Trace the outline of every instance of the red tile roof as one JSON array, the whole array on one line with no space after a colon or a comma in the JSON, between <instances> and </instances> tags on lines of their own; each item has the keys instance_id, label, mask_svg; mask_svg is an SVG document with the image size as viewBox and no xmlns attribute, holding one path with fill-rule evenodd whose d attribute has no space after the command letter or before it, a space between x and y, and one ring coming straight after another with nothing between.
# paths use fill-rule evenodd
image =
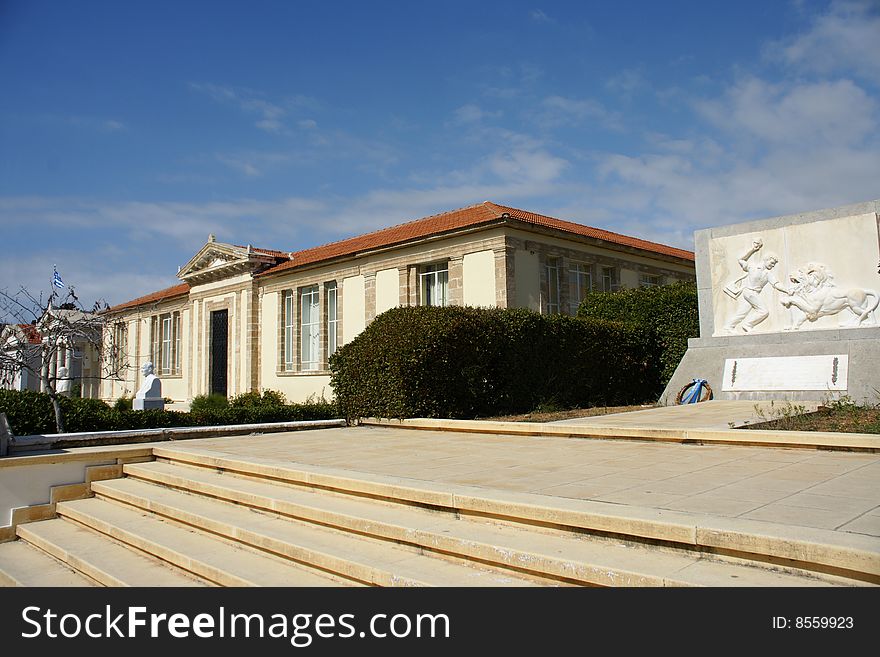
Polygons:
<instances>
[{"instance_id":1,"label":"red tile roof","mask_svg":"<svg viewBox=\"0 0 880 657\"><path fill-rule=\"evenodd\" d=\"M295 252L292 259L281 263L263 272L258 276L267 276L306 265L400 244L419 239L456 230L500 221L505 213L515 220L601 240L654 253L694 261L693 252L563 220L485 201L479 204L435 215L332 243Z\"/></svg>"},{"instance_id":2,"label":"red tile roof","mask_svg":"<svg viewBox=\"0 0 880 657\"><path fill-rule=\"evenodd\" d=\"M280 262L257 275L267 276L308 265L402 244L419 239L467 228L513 220L511 224L519 222L541 226L610 243L694 262L694 253L689 251L519 209L487 201L475 205L430 216L358 236L319 246L294 252L291 260L288 252L252 247L257 252L277 258ZM187 294L190 288L186 282L110 308L114 311L166 300Z\"/></svg>"},{"instance_id":3,"label":"red tile roof","mask_svg":"<svg viewBox=\"0 0 880 657\"><path fill-rule=\"evenodd\" d=\"M36 345L41 344L41 336L34 324L18 324L18 328L21 329L27 338L29 344Z\"/></svg>"},{"instance_id":4,"label":"red tile roof","mask_svg":"<svg viewBox=\"0 0 880 657\"><path fill-rule=\"evenodd\" d=\"M186 282L173 286L135 299L112 307L107 310L110 312L163 301L188 294L190 287Z\"/></svg>"}]
</instances>

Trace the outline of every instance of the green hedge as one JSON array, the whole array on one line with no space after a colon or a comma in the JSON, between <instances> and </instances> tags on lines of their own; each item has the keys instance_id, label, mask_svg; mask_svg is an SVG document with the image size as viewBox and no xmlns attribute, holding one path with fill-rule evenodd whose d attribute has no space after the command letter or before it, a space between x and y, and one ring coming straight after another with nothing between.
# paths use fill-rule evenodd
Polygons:
<instances>
[{"instance_id":1,"label":"green hedge","mask_svg":"<svg viewBox=\"0 0 880 657\"><path fill-rule=\"evenodd\" d=\"M192 412L161 410L135 411L112 407L100 400L61 397L60 401L66 430L70 432L82 432L199 426L245 424L251 423L330 419L339 417L336 404L322 400L283 405L269 402L262 404L247 403ZM28 391L0 390L0 412L6 413L14 435L48 434L56 432L53 409L49 395ZM270 398L277 399L280 393L274 393Z\"/></svg>"},{"instance_id":2,"label":"green hedge","mask_svg":"<svg viewBox=\"0 0 880 657\"><path fill-rule=\"evenodd\" d=\"M579 307L578 317L622 322L639 326L652 333L654 356L660 363L660 386L657 395L661 393L687 350L688 338L699 336L699 318L696 283L691 282L682 282L669 285L621 290L616 292L595 292L588 294Z\"/></svg>"},{"instance_id":3,"label":"green hedge","mask_svg":"<svg viewBox=\"0 0 880 657\"><path fill-rule=\"evenodd\" d=\"M541 405L569 407L642 402L653 397L658 384L657 364L650 359L650 334L640 327L599 320L584 320L558 315L548 316L522 309L482 309L463 307L410 307L390 310L377 318L359 335L330 358L331 382L341 413L348 419L368 416L468 418L529 411Z\"/></svg>"}]
</instances>

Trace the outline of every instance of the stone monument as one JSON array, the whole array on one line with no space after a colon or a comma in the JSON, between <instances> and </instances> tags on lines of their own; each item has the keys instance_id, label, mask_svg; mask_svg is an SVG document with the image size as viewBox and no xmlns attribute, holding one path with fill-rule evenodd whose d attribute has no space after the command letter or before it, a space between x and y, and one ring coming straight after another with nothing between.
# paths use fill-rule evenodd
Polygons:
<instances>
[{"instance_id":1,"label":"stone monument","mask_svg":"<svg viewBox=\"0 0 880 657\"><path fill-rule=\"evenodd\" d=\"M142 371L144 378L143 383L137 392L132 402L132 406L133 410L164 409L164 401L161 391L161 381L154 373L154 367L152 362L146 362L142 367Z\"/></svg>"},{"instance_id":2,"label":"stone monument","mask_svg":"<svg viewBox=\"0 0 880 657\"><path fill-rule=\"evenodd\" d=\"M695 235L697 280L700 318L700 337L689 340L689 348L668 385L661 401L671 405L681 387L696 378L707 379L717 399L740 399L831 400L845 395L858 403L880 403L880 309L880 200L847 206L697 231Z\"/></svg>"}]
</instances>

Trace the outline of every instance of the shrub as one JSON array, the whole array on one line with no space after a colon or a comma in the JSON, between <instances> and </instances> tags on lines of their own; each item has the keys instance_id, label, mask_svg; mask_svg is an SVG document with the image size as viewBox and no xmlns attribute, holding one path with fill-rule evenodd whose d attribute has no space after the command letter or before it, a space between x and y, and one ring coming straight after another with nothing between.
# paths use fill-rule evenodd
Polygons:
<instances>
[{"instance_id":1,"label":"shrub","mask_svg":"<svg viewBox=\"0 0 880 657\"><path fill-rule=\"evenodd\" d=\"M640 327L592 319L584 320L558 315L547 316L523 309L482 309L462 307L412 307L393 309L377 317L368 328L330 358L331 380L342 415L350 419L372 415L384 417L444 417L461 418L526 412L541 404L565 407L641 402L649 398L657 387L657 368L650 356L650 335Z\"/></svg>"},{"instance_id":2,"label":"shrub","mask_svg":"<svg viewBox=\"0 0 880 657\"><path fill-rule=\"evenodd\" d=\"M691 282L682 282L664 286L627 289L614 292L595 292L588 294L580 306L578 316L582 318L593 318L635 324L652 334L654 356L660 363L660 388L657 392L657 396L669 380L687 350L688 338L699 336L699 318L696 283Z\"/></svg>"},{"instance_id":3,"label":"shrub","mask_svg":"<svg viewBox=\"0 0 880 657\"><path fill-rule=\"evenodd\" d=\"M47 394L30 391L21 391L0 389L0 412L6 413L13 435L25 435L55 432L55 416L51 401Z\"/></svg>"},{"instance_id":4,"label":"shrub","mask_svg":"<svg viewBox=\"0 0 880 657\"><path fill-rule=\"evenodd\" d=\"M61 397L60 402L68 432L86 432L145 429L173 427L202 426L331 419L338 417L336 405L323 399L317 400L311 399L299 404L279 405L273 402L278 399L277 394L268 396L272 403L250 406L224 406L210 407L191 412L152 409L144 411L134 411L129 408L120 408L124 404L116 404L112 407L100 400ZM0 412L6 413L14 435L51 434L56 432L54 413L49 395L28 391L0 390Z\"/></svg>"},{"instance_id":5,"label":"shrub","mask_svg":"<svg viewBox=\"0 0 880 657\"><path fill-rule=\"evenodd\" d=\"M230 402L230 406L235 407L273 407L284 406L286 403L285 395L281 392L267 389L262 392L253 391L240 394L233 398Z\"/></svg>"},{"instance_id":6,"label":"shrub","mask_svg":"<svg viewBox=\"0 0 880 657\"><path fill-rule=\"evenodd\" d=\"M129 396L122 396L115 400L113 404L113 408L120 411L125 410L132 410L133 406L133 397Z\"/></svg>"},{"instance_id":7,"label":"shrub","mask_svg":"<svg viewBox=\"0 0 880 657\"><path fill-rule=\"evenodd\" d=\"M195 413L224 409L229 406L229 400L225 396L217 394L199 395L193 398L190 405L190 412Z\"/></svg>"}]
</instances>

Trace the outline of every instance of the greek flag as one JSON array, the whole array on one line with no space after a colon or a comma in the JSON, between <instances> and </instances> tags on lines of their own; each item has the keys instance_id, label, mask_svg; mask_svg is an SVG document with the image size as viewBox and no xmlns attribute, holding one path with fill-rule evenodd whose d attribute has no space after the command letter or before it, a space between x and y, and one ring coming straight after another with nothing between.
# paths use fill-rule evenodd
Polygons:
<instances>
[{"instance_id":1,"label":"greek flag","mask_svg":"<svg viewBox=\"0 0 880 657\"><path fill-rule=\"evenodd\" d=\"M65 285L59 273L54 269L53 280L53 285L58 288L64 288Z\"/></svg>"}]
</instances>

